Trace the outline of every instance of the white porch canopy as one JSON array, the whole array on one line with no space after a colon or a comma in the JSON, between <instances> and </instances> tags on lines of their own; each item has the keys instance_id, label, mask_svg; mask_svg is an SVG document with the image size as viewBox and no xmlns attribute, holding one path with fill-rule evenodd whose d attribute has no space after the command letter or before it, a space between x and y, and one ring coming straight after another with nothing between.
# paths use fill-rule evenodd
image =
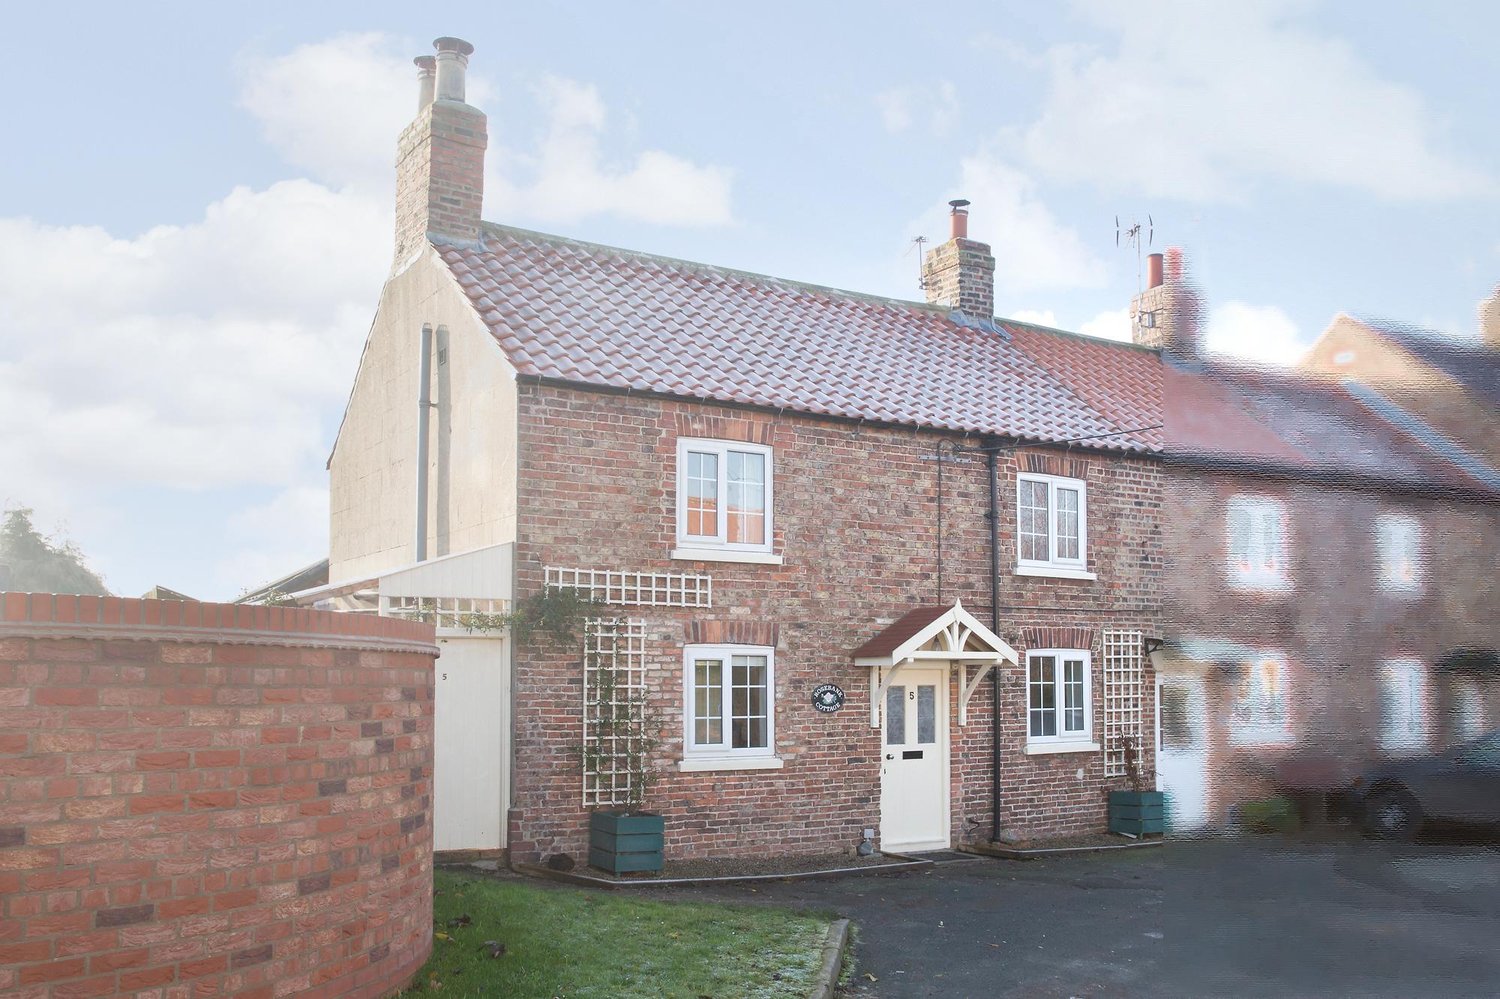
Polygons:
<instances>
[{"instance_id":1,"label":"white porch canopy","mask_svg":"<svg viewBox=\"0 0 1500 999\"><path fill-rule=\"evenodd\" d=\"M1018 653L962 607L960 602L950 607L922 607L914 609L898 619L853 653L855 665L869 667L871 680L871 728L879 728L886 690L904 666L958 666L960 683L958 725L967 724L967 704L983 678L1002 661L1019 666Z\"/></svg>"}]
</instances>

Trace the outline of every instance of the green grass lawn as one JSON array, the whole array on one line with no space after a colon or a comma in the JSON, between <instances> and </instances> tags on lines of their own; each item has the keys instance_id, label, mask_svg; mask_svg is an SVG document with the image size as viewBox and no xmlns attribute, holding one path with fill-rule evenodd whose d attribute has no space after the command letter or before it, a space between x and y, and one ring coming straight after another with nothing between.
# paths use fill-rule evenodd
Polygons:
<instances>
[{"instance_id":1,"label":"green grass lawn","mask_svg":"<svg viewBox=\"0 0 1500 999\"><path fill-rule=\"evenodd\" d=\"M609 893L483 877L440 870L435 873L434 955L403 996L626 999L633 997L685 997L689 999L740 999L744 997L806 997L817 973L829 917L773 908L643 900L624 893ZM504 944L505 953L493 958L487 940Z\"/></svg>"}]
</instances>

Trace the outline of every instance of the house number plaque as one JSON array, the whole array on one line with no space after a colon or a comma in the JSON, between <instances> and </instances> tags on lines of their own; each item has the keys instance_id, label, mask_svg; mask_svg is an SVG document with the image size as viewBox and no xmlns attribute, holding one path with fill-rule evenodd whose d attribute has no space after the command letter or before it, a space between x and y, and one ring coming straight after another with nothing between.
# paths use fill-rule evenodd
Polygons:
<instances>
[{"instance_id":1,"label":"house number plaque","mask_svg":"<svg viewBox=\"0 0 1500 999\"><path fill-rule=\"evenodd\" d=\"M819 712L830 713L838 710L845 702L845 691L837 685L824 683L818 686L812 691L812 703Z\"/></svg>"}]
</instances>

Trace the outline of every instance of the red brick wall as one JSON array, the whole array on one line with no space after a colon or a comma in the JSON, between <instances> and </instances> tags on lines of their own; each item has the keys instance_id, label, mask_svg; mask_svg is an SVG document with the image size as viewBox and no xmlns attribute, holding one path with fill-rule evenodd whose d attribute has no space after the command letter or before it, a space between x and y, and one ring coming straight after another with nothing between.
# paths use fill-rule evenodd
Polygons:
<instances>
[{"instance_id":1,"label":"red brick wall","mask_svg":"<svg viewBox=\"0 0 1500 999\"><path fill-rule=\"evenodd\" d=\"M713 608L700 610L630 607L621 612L648 620L648 669L662 728L661 777L646 805L667 814L668 857L814 853L853 849L863 828L880 826L880 732L870 727L868 670L854 667L849 653L915 603L937 603L937 435L711 406L536 386L521 387L517 595L540 588L544 566L706 573L713 578ZM1023 628L1078 626L1093 636L1096 735L1102 736L1101 629L1135 626L1154 636L1161 565L1157 551L1160 473L1155 461L1075 452L1068 457L1084 466L1089 488L1090 560L1097 582L1015 577L1015 454L1001 457L1001 633L1024 653ZM529 862L556 852L583 854L586 820L576 748L582 736L579 653L538 647L516 649L516 760L509 846L513 859ZM785 764L782 770L682 773L683 644L717 620L776 628L776 743ZM761 441L774 447L774 548L784 565L674 562L676 445L680 435ZM1101 755L1024 756L1025 693L1020 670L1002 676L1004 821L1013 835L1035 838L1103 828L1106 813ZM982 456L944 463L943 601L958 599L983 622L989 619L987 476ZM955 842L990 838L992 683L986 678L970 705L968 726L957 727L957 683L950 684L953 789L952 834ZM848 693L844 709L829 715L813 710L810 691L821 682L838 682Z\"/></svg>"},{"instance_id":2,"label":"red brick wall","mask_svg":"<svg viewBox=\"0 0 1500 999\"><path fill-rule=\"evenodd\" d=\"M1224 639L1256 649L1283 653L1289 669L1288 704L1294 745L1273 747L1234 746L1228 719L1237 684L1234 674L1215 670L1206 688L1210 712L1210 807L1218 820L1234 802L1272 792L1280 761L1297 754L1320 758L1344 778L1380 756L1380 665L1390 659L1412 657L1432 665L1455 647L1500 647L1500 590L1493 573L1494 553L1500 549L1500 507L1440 499L1175 468L1170 473L1165 522L1172 559L1166 584L1166 633ZM1281 499L1287 512L1291 589L1266 593L1230 588L1225 576L1227 501L1238 492ZM1381 513L1406 513L1422 523L1431 559L1425 587L1416 596L1381 589L1375 525ZM1429 674L1430 724L1435 746L1443 742L1448 725L1446 678Z\"/></svg>"},{"instance_id":3,"label":"red brick wall","mask_svg":"<svg viewBox=\"0 0 1500 999\"><path fill-rule=\"evenodd\" d=\"M276 608L7 593L0 595L0 996L8 997L379 996L405 984L431 948L432 627L401 621Z\"/></svg>"}]
</instances>

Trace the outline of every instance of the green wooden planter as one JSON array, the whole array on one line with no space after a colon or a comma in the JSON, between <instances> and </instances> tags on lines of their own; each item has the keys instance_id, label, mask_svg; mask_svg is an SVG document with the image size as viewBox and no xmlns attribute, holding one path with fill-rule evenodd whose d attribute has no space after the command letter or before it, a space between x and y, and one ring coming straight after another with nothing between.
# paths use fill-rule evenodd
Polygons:
<instances>
[{"instance_id":1,"label":"green wooden planter","mask_svg":"<svg viewBox=\"0 0 1500 999\"><path fill-rule=\"evenodd\" d=\"M1165 832L1165 808L1164 791L1111 791L1109 795L1108 814L1108 828L1110 832L1121 833L1134 836L1159 835Z\"/></svg>"},{"instance_id":2,"label":"green wooden planter","mask_svg":"<svg viewBox=\"0 0 1500 999\"><path fill-rule=\"evenodd\" d=\"M664 862L664 820L661 815L650 813L628 813L612 811L595 811L590 816L589 865L616 874L636 872L661 872Z\"/></svg>"}]
</instances>

